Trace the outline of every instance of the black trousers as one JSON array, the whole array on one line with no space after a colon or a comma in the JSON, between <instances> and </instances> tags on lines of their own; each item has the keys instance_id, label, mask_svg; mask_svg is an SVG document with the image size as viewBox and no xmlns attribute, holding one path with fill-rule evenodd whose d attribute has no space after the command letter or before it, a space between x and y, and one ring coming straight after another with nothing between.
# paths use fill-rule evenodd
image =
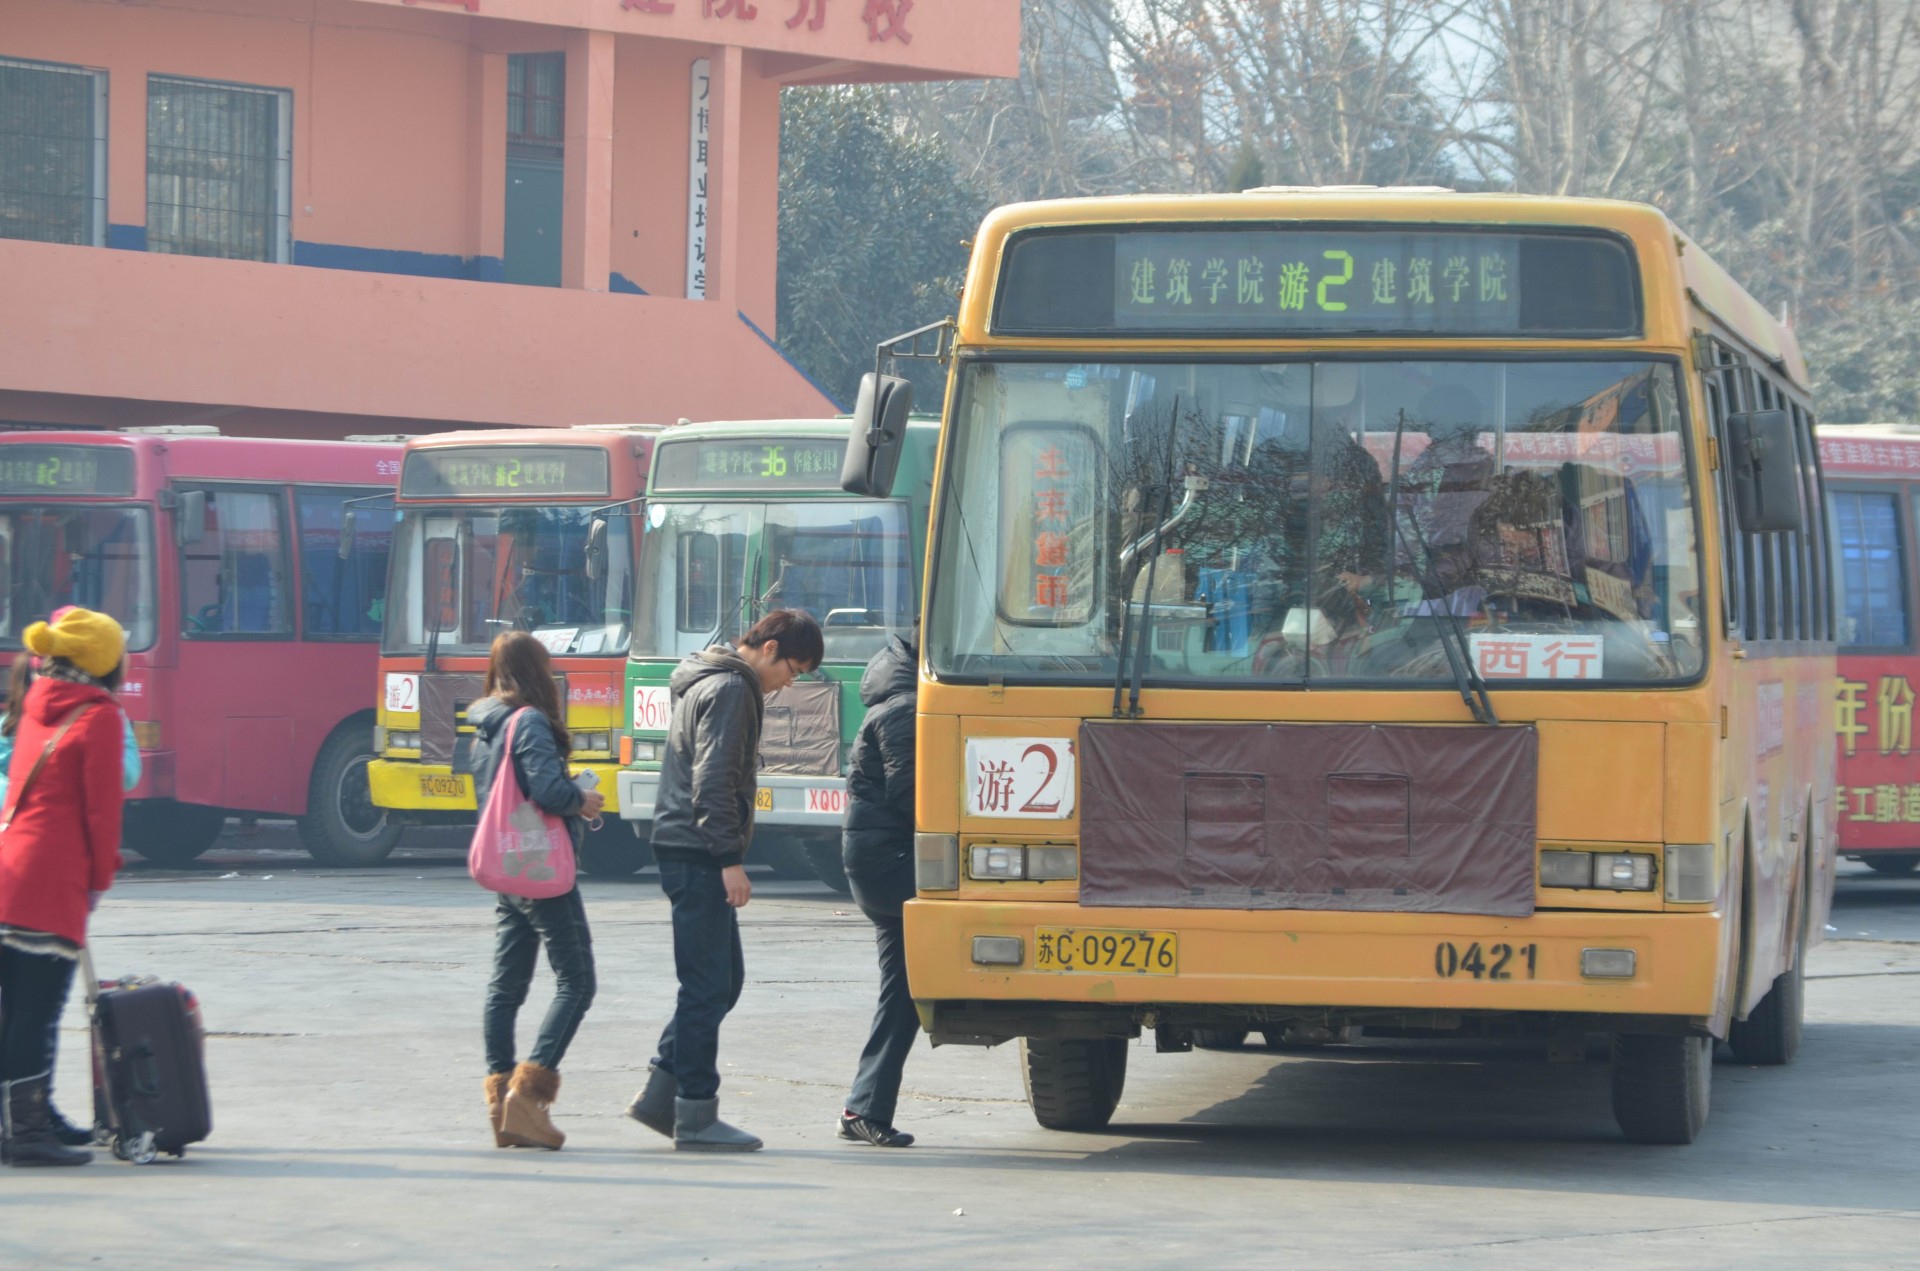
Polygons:
<instances>
[{"instance_id":1,"label":"black trousers","mask_svg":"<svg viewBox=\"0 0 1920 1271\"><path fill-rule=\"evenodd\" d=\"M496 940L492 976L487 990L483 1025L488 1072L510 1072L516 1065L515 1027L518 1011L526 1000L542 943L556 978L556 990L528 1060L537 1065L557 1069L595 995L597 984L590 932L578 887L561 896L537 900L500 894L496 908Z\"/></svg>"},{"instance_id":2,"label":"black trousers","mask_svg":"<svg viewBox=\"0 0 1920 1271\"><path fill-rule=\"evenodd\" d=\"M58 1024L75 974L76 962L59 956L31 953L0 945L0 1082L50 1075L56 1054Z\"/></svg>"},{"instance_id":3,"label":"black trousers","mask_svg":"<svg viewBox=\"0 0 1920 1271\"><path fill-rule=\"evenodd\" d=\"M910 851L880 853L850 849L844 857L853 898L874 925L880 973L879 1001L846 1106L848 1111L884 1125L892 1126L905 1063L921 1028L908 985L901 905L916 892Z\"/></svg>"}]
</instances>

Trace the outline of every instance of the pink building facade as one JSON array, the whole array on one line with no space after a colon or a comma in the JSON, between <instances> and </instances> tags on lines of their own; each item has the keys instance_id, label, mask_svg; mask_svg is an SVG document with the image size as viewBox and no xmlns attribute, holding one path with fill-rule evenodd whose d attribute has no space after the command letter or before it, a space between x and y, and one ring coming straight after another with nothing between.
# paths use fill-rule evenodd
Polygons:
<instances>
[{"instance_id":1,"label":"pink building facade","mask_svg":"<svg viewBox=\"0 0 1920 1271\"><path fill-rule=\"evenodd\" d=\"M1018 0L79 0L0 0L0 427L213 424L230 433L317 437L478 427L821 415L833 403L774 347L779 90L791 85L1014 75L1018 64Z\"/></svg>"}]
</instances>

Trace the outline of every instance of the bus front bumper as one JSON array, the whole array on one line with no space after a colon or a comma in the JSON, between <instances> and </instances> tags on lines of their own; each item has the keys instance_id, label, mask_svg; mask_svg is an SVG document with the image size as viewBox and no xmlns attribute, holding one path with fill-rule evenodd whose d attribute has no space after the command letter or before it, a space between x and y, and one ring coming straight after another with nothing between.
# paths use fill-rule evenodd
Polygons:
<instances>
[{"instance_id":1,"label":"bus front bumper","mask_svg":"<svg viewBox=\"0 0 1920 1271\"><path fill-rule=\"evenodd\" d=\"M1720 915L1710 912L1671 914L1547 910L1519 920L1460 915L1310 911L1095 909L1060 903L917 900L905 906L905 931L911 992L936 1040L1003 1040L1016 1036L1059 1035L1061 1021L1099 1019L1098 1028L1137 1027L1149 1011L1197 1020L1209 1017L1258 1022L1266 1007L1277 1020L1291 1007L1326 1013L1579 1013L1699 1028L1712 1016L1722 977ZM1171 933L1175 939L1172 974L1036 970L1036 942L1045 933L1057 944L1061 928L1072 932L1078 950L1088 934ZM1632 975L1614 979L1582 974L1586 950L1632 952ZM982 965L975 952L1011 959L1010 937L1018 942L1018 964ZM1624 959L1613 952L1603 957L1617 969ZM1001 937L976 948L976 937Z\"/></svg>"},{"instance_id":2,"label":"bus front bumper","mask_svg":"<svg viewBox=\"0 0 1920 1271\"><path fill-rule=\"evenodd\" d=\"M847 800L845 779L839 777L805 776L761 773L756 780L755 825L819 829L837 833L842 825ZM621 815L628 820L649 821L652 816L660 781L658 769L620 768L617 779Z\"/></svg>"},{"instance_id":3,"label":"bus front bumper","mask_svg":"<svg viewBox=\"0 0 1920 1271\"><path fill-rule=\"evenodd\" d=\"M476 806L471 775L453 773L449 765L406 760L378 759L368 765L368 777L372 802L379 807L401 811L475 813ZM605 812L612 815L616 810L612 805L618 768L612 762L572 763L568 769L574 775L591 770L598 779L598 789L607 795L610 805Z\"/></svg>"}]
</instances>

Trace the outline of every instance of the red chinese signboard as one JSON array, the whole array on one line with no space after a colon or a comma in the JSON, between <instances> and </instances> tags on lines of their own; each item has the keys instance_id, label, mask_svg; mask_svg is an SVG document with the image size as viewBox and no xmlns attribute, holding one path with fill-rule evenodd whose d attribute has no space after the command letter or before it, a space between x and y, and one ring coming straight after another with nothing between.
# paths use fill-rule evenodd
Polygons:
<instances>
[{"instance_id":1,"label":"red chinese signboard","mask_svg":"<svg viewBox=\"0 0 1920 1271\"><path fill-rule=\"evenodd\" d=\"M1835 703L1835 728L1839 738L1839 785L1836 795L1840 824L1841 851L1920 848L1920 762L1913 753L1916 663L1910 656L1841 656Z\"/></svg>"}]
</instances>

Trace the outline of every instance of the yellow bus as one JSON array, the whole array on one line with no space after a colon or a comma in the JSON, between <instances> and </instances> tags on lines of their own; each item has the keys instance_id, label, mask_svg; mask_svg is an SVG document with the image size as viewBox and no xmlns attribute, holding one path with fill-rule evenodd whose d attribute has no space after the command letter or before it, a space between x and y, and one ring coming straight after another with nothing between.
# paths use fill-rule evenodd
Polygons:
<instances>
[{"instance_id":1,"label":"yellow bus","mask_svg":"<svg viewBox=\"0 0 1920 1271\"><path fill-rule=\"evenodd\" d=\"M1106 1124L1120 1100L1130 1042L1151 1031L1157 1050L1361 1036L1536 1037L1549 1058L1581 1058L1590 1034L1610 1037L1615 1120L1633 1142L1689 1143L1705 1122L1716 1038L1747 1063L1786 1063L1800 1040L1804 955L1821 936L1834 878L1834 599L1807 374L1793 336L1656 209L1630 203L1417 190L1268 189L1228 195L1057 201L997 209L979 231L956 324L929 550L919 706L917 896L905 910L912 992L936 1043L1021 1043L1029 1102L1043 1126L1078 1129ZM886 463L910 389L878 373L864 387L848 481Z\"/></svg>"}]
</instances>

